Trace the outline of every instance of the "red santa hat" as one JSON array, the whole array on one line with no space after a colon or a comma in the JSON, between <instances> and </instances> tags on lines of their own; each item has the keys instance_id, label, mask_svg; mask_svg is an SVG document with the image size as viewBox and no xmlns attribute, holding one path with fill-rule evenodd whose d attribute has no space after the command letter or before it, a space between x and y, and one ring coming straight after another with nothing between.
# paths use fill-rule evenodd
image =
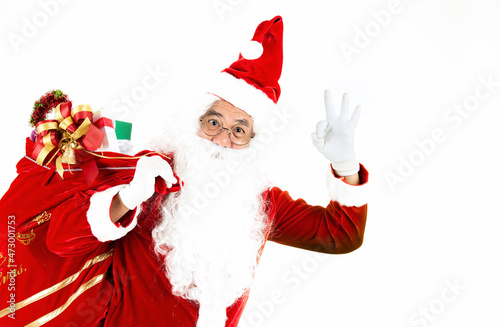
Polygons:
<instances>
[{"instance_id":1,"label":"red santa hat","mask_svg":"<svg viewBox=\"0 0 500 327\"><path fill-rule=\"evenodd\" d=\"M214 79L209 92L243 110L254 119L254 129L264 122L264 126L268 120L279 98L281 91L278 81L281 75L283 58L283 24L281 16L277 16L272 19L259 24L252 39L239 55L238 60L225 69Z\"/></svg>"}]
</instances>

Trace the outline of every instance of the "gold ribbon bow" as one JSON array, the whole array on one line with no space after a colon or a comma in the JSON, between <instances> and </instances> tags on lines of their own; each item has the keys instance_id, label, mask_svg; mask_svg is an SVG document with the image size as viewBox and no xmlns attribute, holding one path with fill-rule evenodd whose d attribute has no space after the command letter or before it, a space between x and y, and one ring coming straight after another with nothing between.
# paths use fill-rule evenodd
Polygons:
<instances>
[{"instance_id":1,"label":"gold ribbon bow","mask_svg":"<svg viewBox=\"0 0 500 327\"><path fill-rule=\"evenodd\" d=\"M58 105L55 109L55 120L47 120L39 122L36 126L38 134L31 157L40 165L48 165L57 155L56 164L56 170L62 178L64 171L62 163L74 164L78 161L75 154L75 150L86 150L90 151L98 149L102 142L104 133L93 124L93 112L89 105L80 105L72 108L71 102L66 102Z\"/></svg>"}]
</instances>

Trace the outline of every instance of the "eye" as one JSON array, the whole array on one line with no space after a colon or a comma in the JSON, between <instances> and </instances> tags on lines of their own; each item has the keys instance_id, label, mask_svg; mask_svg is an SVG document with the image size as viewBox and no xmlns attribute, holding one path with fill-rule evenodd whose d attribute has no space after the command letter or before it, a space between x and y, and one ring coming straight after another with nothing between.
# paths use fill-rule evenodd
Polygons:
<instances>
[{"instance_id":1,"label":"eye","mask_svg":"<svg viewBox=\"0 0 500 327\"><path fill-rule=\"evenodd\" d=\"M233 126L232 133L233 133L235 137L245 137L247 133L247 130L242 126L235 126L234 128Z\"/></svg>"},{"instance_id":2,"label":"eye","mask_svg":"<svg viewBox=\"0 0 500 327\"><path fill-rule=\"evenodd\" d=\"M209 118L208 123L210 126L214 126L215 127L219 125L219 122L215 119L210 119Z\"/></svg>"}]
</instances>

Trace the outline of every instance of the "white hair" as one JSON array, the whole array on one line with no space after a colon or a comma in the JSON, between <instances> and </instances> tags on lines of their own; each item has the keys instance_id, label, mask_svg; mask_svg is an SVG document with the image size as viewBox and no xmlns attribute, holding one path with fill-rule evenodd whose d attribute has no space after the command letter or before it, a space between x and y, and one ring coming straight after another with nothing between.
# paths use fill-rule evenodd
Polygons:
<instances>
[{"instance_id":1,"label":"white hair","mask_svg":"<svg viewBox=\"0 0 500 327\"><path fill-rule=\"evenodd\" d=\"M199 103L198 109L182 111L182 116L175 120L176 125L165 129L161 137L156 140L155 149L166 153L173 152L174 162L174 170L184 184L180 192L169 195L163 204L163 217L152 233L156 251L164 260L166 274L171 284L174 294L200 303L200 317L209 315L215 312L215 316L209 319L225 322L225 309L241 297L250 286L269 228L268 219L263 206L262 194L269 187L269 183L258 162L257 151L251 147L237 150L223 148L209 141L197 136L198 126L197 120L218 98L214 96L208 96Z\"/></svg>"}]
</instances>

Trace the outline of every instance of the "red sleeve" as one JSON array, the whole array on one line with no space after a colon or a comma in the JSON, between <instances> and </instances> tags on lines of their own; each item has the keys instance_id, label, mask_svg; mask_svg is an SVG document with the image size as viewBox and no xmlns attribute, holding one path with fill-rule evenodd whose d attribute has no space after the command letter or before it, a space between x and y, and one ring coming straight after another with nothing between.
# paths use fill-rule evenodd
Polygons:
<instances>
[{"instance_id":1,"label":"red sleeve","mask_svg":"<svg viewBox=\"0 0 500 327\"><path fill-rule=\"evenodd\" d=\"M119 190L129 183L132 178L134 170L113 169L99 172L96 181L101 182L96 187L78 192L65 201L57 205L53 212L46 238L47 247L53 252L61 256L69 256L85 254L109 242L123 237L137 225L137 217L140 211L138 208L129 211L116 223L112 222L109 212L112 200ZM157 192L164 193L176 190L174 186L169 189L162 189L163 184L157 179L155 186ZM127 164L135 166L135 161Z\"/></svg>"},{"instance_id":2,"label":"red sleeve","mask_svg":"<svg viewBox=\"0 0 500 327\"><path fill-rule=\"evenodd\" d=\"M293 200L288 193L274 186L268 193L269 212L272 221L272 225L269 240L282 244L318 252L337 254L348 253L362 246L367 214L367 205L355 206L342 205L337 201L330 201L326 207L308 205L303 199ZM367 181L361 180L363 184Z\"/></svg>"},{"instance_id":3,"label":"red sleeve","mask_svg":"<svg viewBox=\"0 0 500 327\"><path fill-rule=\"evenodd\" d=\"M105 243L122 237L135 227L137 220L138 209L131 210L127 213L116 223L111 222L109 211L114 193L118 191L119 185L113 186L108 185L97 189L77 193L73 197L56 207L52 214L52 218L47 233L47 247L53 252L61 256L79 255L84 254L95 249ZM93 204L93 196L102 195L106 193L110 193L97 206L98 216L95 215L95 201L94 204L94 218L90 219L90 209Z\"/></svg>"},{"instance_id":4,"label":"red sleeve","mask_svg":"<svg viewBox=\"0 0 500 327\"><path fill-rule=\"evenodd\" d=\"M61 256L80 255L92 251L102 244L93 236L86 218L86 212L89 206L89 195L82 192L77 194L73 197L61 204L53 211L47 235L46 243L49 250Z\"/></svg>"}]
</instances>

